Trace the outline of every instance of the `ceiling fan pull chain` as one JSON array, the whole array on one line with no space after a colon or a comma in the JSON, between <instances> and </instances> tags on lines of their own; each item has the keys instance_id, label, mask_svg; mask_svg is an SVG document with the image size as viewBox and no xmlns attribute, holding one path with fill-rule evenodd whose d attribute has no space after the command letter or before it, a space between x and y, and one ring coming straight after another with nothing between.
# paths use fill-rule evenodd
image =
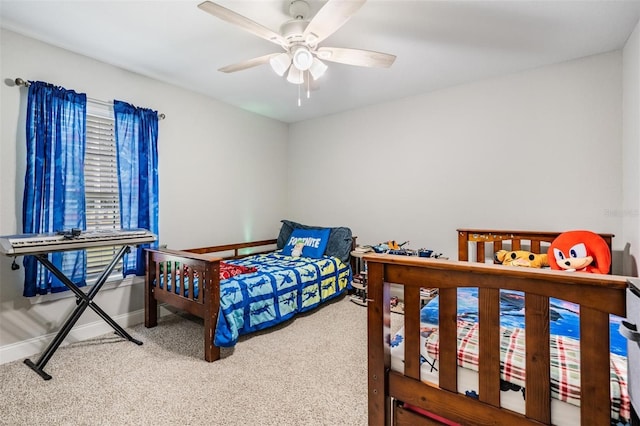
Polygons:
<instances>
[{"instance_id":1,"label":"ceiling fan pull chain","mask_svg":"<svg viewBox=\"0 0 640 426\"><path fill-rule=\"evenodd\" d=\"M298 90L298 107L302 106L301 105L301 98L300 94L301 90L300 86L302 85L298 84L297 86Z\"/></svg>"},{"instance_id":2,"label":"ceiling fan pull chain","mask_svg":"<svg viewBox=\"0 0 640 426\"><path fill-rule=\"evenodd\" d=\"M307 99L310 99L310 77L308 69L306 72L307 90Z\"/></svg>"}]
</instances>

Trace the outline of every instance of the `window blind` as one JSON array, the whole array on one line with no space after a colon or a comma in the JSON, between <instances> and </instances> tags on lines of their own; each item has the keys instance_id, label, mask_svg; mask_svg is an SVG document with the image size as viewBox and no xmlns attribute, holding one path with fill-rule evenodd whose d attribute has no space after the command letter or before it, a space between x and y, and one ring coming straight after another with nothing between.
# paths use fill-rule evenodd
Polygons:
<instances>
[{"instance_id":1,"label":"window blind","mask_svg":"<svg viewBox=\"0 0 640 426\"><path fill-rule=\"evenodd\" d=\"M95 102L88 100L87 107L86 132L86 146L84 170L85 174L86 224L87 230L120 229L119 189L118 184L115 136L115 124L112 105ZM87 279L95 278L112 259L119 247L99 247L87 249ZM122 271L121 260L113 271Z\"/></svg>"}]
</instances>

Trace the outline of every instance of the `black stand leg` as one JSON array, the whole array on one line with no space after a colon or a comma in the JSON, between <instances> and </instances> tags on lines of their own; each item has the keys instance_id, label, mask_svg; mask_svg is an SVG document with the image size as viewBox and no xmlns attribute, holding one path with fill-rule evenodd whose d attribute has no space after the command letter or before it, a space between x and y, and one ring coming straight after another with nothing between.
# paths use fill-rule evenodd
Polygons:
<instances>
[{"instance_id":1,"label":"black stand leg","mask_svg":"<svg viewBox=\"0 0 640 426\"><path fill-rule=\"evenodd\" d=\"M54 265L49 260L47 254L38 254L34 256L52 273L76 295L77 299L77 306L63 325L52 341L45 350L38 361L35 363L29 359L25 359L24 363L37 373L45 380L50 380L52 377L43 370L48 362L88 306L114 329L118 335L138 345L142 345L142 342L132 337L110 317L96 304L92 300L104 284L118 262L130 250L129 246L123 246L113 258L109 264L104 270L96 282L93 288L86 294L69 279Z\"/></svg>"}]
</instances>

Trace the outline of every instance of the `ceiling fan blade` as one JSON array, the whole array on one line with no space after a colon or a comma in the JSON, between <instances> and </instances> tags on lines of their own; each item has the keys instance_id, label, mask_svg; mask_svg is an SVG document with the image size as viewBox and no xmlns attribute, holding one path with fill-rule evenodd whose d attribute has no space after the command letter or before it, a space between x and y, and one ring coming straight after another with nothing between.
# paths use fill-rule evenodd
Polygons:
<instances>
[{"instance_id":1,"label":"ceiling fan blade","mask_svg":"<svg viewBox=\"0 0 640 426\"><path fill-rule=\"evenodd\" d=\"M303 38L315 44L320 42L332 34L340 28L364 4L367 0L328 0L327 2L312 19L307 26L303 34Z\"/></svg>"},{"instance_id":2,"label":"ceiling fan blade","mask_svg":"<svg viewBox=\"0 0 640 426\"><path fill-rule=\"evenodd\" d=\"M243 70L264 64L269 62L270 59L282 54L280 53L273 53L234 64L223 67L218 70L219 71L227 73L230 73Z\"/></svg>"},{"instance_id":3,"label":"ceiling fan blade","mask_svg":"<svg viewBox=\"0 0 640 426\"><path fill-rule=\"evenodd\" d=\"M366 50L345 48L327 47L322 47L317 49L317 55L320 59L328 61L351 65L367 67L380 67L389 68L394 62L397 56L389 54Z\"/></svg>"},{"instance_id":4,"label":"ceiling fan blade","mask_svg":"<svg viewBox=\"0 0 640 426\"><path fill-rule=\"evenodd\" d=\"M210 1L204 1L198 5L198 8L220 19L242 28L247 31L264 39L279 45L283 46L287 45L285 39L279 34L231 10Z\"/></svg>"}]
</instances>

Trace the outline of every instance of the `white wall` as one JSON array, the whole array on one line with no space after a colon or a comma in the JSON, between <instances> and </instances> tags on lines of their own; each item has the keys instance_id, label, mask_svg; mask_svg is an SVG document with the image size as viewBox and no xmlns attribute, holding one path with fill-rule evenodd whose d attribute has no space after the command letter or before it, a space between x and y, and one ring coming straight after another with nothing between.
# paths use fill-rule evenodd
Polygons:
<instances>
[{"instance_id":1,"label":"white wall","mask_svg":"<svg viewBox=\"0 0 640 426\"><path fill-rule=\"evenodd\" d=\"M632 264L631 273L637 276L637 261L640 257L640 124L640 23L638 23L623 49L623 189L624 196L622 213L623 227L623 241L630 242L630 251L636 262Z\"/></svg>"},{"instance_id":2,"label":"white wall","mask_svg":"<svg viewBox=\"0 0 640 426\"><path fill-rule=\"evenodd\" d=\"M550 230L587 229L621 235L622 181L622 56L618 51L451 88L335 115L290 125L288 194L291 217L305 223L345 224L352 228L360 244L369 244L393 239L400 241L410 240L412 248L428 247L456 259L457 253L456 228ZM625 244L621 238L614 238L614 246L620 248Z\"/></svg>"},{"instance_id":3,"label":"white wall","mask_svg":"<svg viewBox=\"0 0 640 426\"><path fill-rule=\"evenodd\" d=\"M3 29L0 35L0 71L2 78L0 88L0 235L14 234L22 231L21 214L25 164L25 127L26 89L5 84L17 77L30 80L41 80L86 93L89 97L102 100L119 99L164 113L167 117L159 126L160 242L172 248L185 248L277 237L281 218L285 217L286 187L286 148L288 128L286 124L249 113L196 94L30 39ZM56 331L75 305L71 298L32 305L30 300L22 297L23 272L10 270L11 259L3 256L0 260L0 363L41 351L51 338L46 334ZM142 321L142 284L138 284L98 293L98 304L122 325ZM111 331L88 309L79 322L78 338Z\"/></svg>"},{"instance_id":4,"label":"white wall","mask_svg":"<svg viewBox=\"0 0 640 426\"><path fill-rule=\"evenodd\" d=\"M274 237L283 217L314 224L351 226L362 245L390 239L410 240L412 248L429 247L456 258L456 228L467 227L557 230L584 228L615 233L614 247L620 249L629 241L637 259L640 241L637 209L640 203L638 114L639 85L638 27L623 50L415 96L401 100L286 126L189 92L5 31L0 32L0 211L0 235L20 232L24 166L24 116L26 92L3 82L17 78L48 81L105 100L116 98L165 113L168 119L160 122L160 215L161 243L178 248ZM22 271L11 271L9 258L0 257L0 363L39 352L73 307L73 299L33 305L22 296ZM142 286L138 284L99 294L99 304L123 326L142 320ZM99 321L90 311L80 319L78 338L95 335Z\"/></svg>"}]
</instances>

